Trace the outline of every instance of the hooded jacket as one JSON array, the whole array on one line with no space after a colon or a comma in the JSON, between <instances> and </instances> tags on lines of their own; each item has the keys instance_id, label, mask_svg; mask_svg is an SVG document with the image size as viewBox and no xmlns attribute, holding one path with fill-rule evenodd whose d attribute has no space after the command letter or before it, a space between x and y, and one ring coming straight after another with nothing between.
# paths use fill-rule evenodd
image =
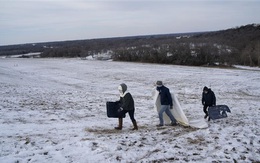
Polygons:
<instances>
[{"instance_id":1,"label":"hooded jacket","mask_svg":"<svg viewBox=\"0 0 260 163\"><path fill-rule=\"evenodd\" d=\"M120 94L120 105L123 109L124 110L133 110L135 109L134 105L134 101L131 94L128 92L127 91L127 86L123 83L124 84L120 84L119 89L120 90L122 90L122 94Z\"/></svg>"},{"instance_id":2,"label":"hooded jacket","mask_svg":"<svg viewBox=\"0 0 260 163\"><path fill-rule=\"evenodd\" d=\"M173 106L172 99L169 89L163 85L159 87L157 87L157 89L159 92L160 97L161 105L168 105Z\"/></svg>"},{"instance_id":3,"label":"hooded jacket","mask_svg":"<svg viewBox=\"0 0 260 163\"><path fill-rule=\"evenodd\" d=\"M216 98L214 92L210 89L205 89L209 92L205 93L203 91L202 96L202 104L208 106L216 105Z\"/></svg>"}]
</instances>

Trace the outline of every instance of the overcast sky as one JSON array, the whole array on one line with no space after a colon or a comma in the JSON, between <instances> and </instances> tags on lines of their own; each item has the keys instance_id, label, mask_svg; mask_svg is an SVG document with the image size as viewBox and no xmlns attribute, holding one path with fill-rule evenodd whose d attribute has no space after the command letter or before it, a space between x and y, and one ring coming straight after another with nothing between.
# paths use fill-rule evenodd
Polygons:
<instances>
[{"instance_id":1,"label":"overcast sky","mask_svg":"<svg viewBox=\"0 0 260 163\"><path fill-rule=\"evenodd\" d=\"M86 39L116 37L143 35L177 33L206 31L210 31L226 29L253 23L260 24L260 0L0 0L0 45L4 45L30 43L57 41Z\"/></svg>"}]
</instances>

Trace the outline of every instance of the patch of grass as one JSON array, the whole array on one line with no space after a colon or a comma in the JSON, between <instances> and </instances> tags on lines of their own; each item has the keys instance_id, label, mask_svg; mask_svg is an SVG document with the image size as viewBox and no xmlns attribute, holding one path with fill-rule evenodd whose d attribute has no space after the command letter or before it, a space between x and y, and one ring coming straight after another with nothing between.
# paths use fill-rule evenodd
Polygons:
<instances>
[{"instance_id":1,"label":"patch of grass","mask_svg":"<svg viewBox=\"0 0 260 163\"><path fill-rule=\"evenodd\" d=\"M187 140L190 144L200 144L200 143L205 141L206 140L202 137L197 137L193 139L188 137Z\"/></svg>"},{"instance_id":2,"label":"patch of grass","mask_svg":"<svg viewBox=\"0 0 260 163\"><path fill-rule=\"evenodd\" d=\"M94 129L90 128L86 128L85 131L92 133L99 134L111 134L120 133L121 131L122 130L110 129L98 128Z\"/></svg>"}]
</instances>

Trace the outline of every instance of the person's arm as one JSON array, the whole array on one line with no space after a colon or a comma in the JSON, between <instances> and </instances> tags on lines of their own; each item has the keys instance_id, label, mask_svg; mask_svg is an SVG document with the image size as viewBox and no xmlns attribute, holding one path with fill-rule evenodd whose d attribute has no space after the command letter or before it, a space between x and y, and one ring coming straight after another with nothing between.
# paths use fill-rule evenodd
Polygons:
<instances>
[{"instance_id":1,"label":"person's arm","mask_svg":"<svg viewBox=\"0 0 260 163\"><path fill-rule=\"evenodd\" d=\"M205 103L204 93L202 93L202 105L206 104Z\"/></svg>"},{"instance_id":2,"label":"person's arm","mask_svg":"<svg viewBox=\"0 0 260 163\"><path fill-rule=\"evenodd\" d=\"M212 91L213 104L215 107L216 103L216 98L214 92Z\"/></svg>"},{"instance_id":3,"label":"person's arm","mask_svg":"<svg viewBox=\"0 0 260 163\"><path fill-rule=\"evenodd\" d=\"M114 102L118 103L121 107L122 103L122 97L119 97L121 98L117 101Z\"/></svg>"},{"instance_id":4,"label":"person's arm","mask_svg":"<svg viewBox=\"0 0 260 163\"><path fill-rule=\"evenodd\" d=\"M167 96L170 103L171 109L173 105L172 101L172 97L170 92L168 88L167 92Z\"/></svg>"},{"instance_id":5,"label":"person's arm","mask_svg":"<svg viewBox=\"0 0 260 163\"><path fill-rule=\"evenodd\" d=\"M130 93L128 93L124 96L123 101L123 102L121 106L124 110L128 110L127 109L130 105L131 100L131 96Z\"/></svg>"}]
</instances>

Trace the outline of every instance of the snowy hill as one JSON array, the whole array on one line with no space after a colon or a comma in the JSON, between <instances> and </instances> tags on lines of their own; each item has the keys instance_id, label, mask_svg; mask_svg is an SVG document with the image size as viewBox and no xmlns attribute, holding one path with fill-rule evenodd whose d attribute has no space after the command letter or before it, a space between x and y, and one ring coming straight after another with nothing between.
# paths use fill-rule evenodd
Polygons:
<instances>
[{"instance_id":1,"label":"snowy hill","mask_svg":"<svg viewBox=\"0 0 260 163\"><path fill-rule=\"evenodd\" d=\"M9 163L42 162L69 163L74 162L81 163L92 162L197 162L260 162L260 132L259 128L260 120L260 71L233 69L224 69L196 67L118 62L92 61L76 59L32 59L6 58L0 60L0 129L0 162ZM198 130L180 126L167 126L160 128L155 127L159 122L157 114L154 110L151 94L156 80L162 80L170 90L176 94L187 116L193 119L204 117L201 102L201 94L204 86L210 86L217 96L217 104L225 104L229 106L231 111L227 118L208 122L209 128ZM107 118L106 113L106 101L114 101L119 99L118 84L126 83L135 101L136 111L135 116L140 129L136 131L131 131L132 125L128 115L124 120L124 127L122 131L117 131L113 129L117 124L117 119Z\"/></svg>"}]
</instances>

